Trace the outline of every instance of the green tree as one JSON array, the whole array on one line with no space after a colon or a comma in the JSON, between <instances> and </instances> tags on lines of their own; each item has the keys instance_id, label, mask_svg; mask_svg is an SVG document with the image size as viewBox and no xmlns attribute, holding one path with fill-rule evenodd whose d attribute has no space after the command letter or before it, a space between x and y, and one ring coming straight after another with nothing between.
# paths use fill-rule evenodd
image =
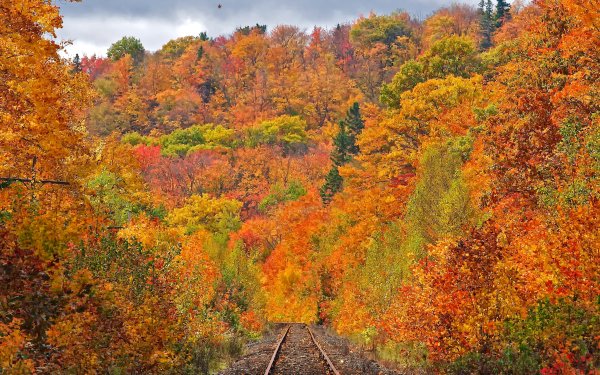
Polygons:
<instances>
[{"instance_id":1,"label":"green tree","mask_svg":"<svg viewBox=\"0 0 600 375\"><path fill-rule=\"evenodd\" d=\"M171 40L164 45L159 52L163 55L174 59L180 57L185 51L188 47L198 41L199 37L187 36L186 37L182 37Z\"/></svg>"},{"instance_id":2,"label":"green tree","mask_svg":"<svg viewBox=\"0 0 600 375\"><path fill-rule=\"evenodd\" d=\"M320 188L320 192L321 198L324 204L329 204L336 193L342 190L343 184L343 179L339 173L339 168L335 164L330 170L326 176L324 185Z\"/></svg>"},{"instance_id":3,"label":"green tree","mask_svg":"<svg viewBox=\"0 0 600 375\"><path fill-rule=\"evenodd\" d=\"M251 147L255 147L262 144L275 145L280 146L285 157L286 156L304 151L307 147L308 137L306 130L307 125L305 121L298 116L292 116L284 115L270 120L264 121L248 131L248 142Z\"/></svg>"},{"instance_id":4,"label":"green tree","mask_svg":"<svg viewBox=\"0 0 600 375\"><path fill-rule=\"evenodd\" d=\"M185 203L182 207L173 209L167 217L167 223L174 227L178 227L184 229L186 233L190 234L202 229L215 233L227 234L238 229L241 225L240 214L242 203L234 199L222 198L214 198L206 194L201 195L193 195L187 199Z\"/></svg>"},{"instance_id":5,"label":"green tree","mask_svg":"<svg viewBox=\"0 0 600 375\"><path fill-rule=\"evenodd\" d=\"M320 194L324 204L328 204L336 193L342 190L343 184L343 179L339 172L339 167L351 161L353 156L359 153L359 147L356 143L357 138L364 128L364 122L361 116L360 111L359 104L355 102L347 112L346 117L339 122L339 130L333 140L334 148L330 156L333 165L326 177L324 185L320 189Z\"/></svg>"},{"instance_id":6,"label":"green tree","mask_svg":"<svg viewBox=\"0 0 600 375\"><path fill-rule=\"evenodd\" d=\"M110 217L113 223L117 225L122 225L127 223L132 213L139 211L139 207L135 203L131 201L132 197L125 194L126 188L126 182L119 176L105 169L92 176L87 183L87 187L91 192L89 200L94 210L98 215Z\"/></svg>"},{"instance_id":7,"label":"green tree","mask_svg":"<svg viewBox=\"0 0 600 375\"><path fill-rule=\"evenodd\" d=\"M453 75L459 77L467 78L472 74L478 71L480 66L480 61L474 41L468 37L454 35L449 37L442 39L433 44L420 60L425 64L425 74L427 79L436 78L444 78L449 75Z\"/></svg>"},{"instance_id":8,"label":"green tree","mask_svg":"<svg viewBox=\"0 0 600 375\"><path fill-rule=\"evenodd\" d=\"M481 39L480 44L480 49L483 50L489 49L492 45L492 37L494 32L495 26L495 22L494 15L492 9L492 4L491 0L481 0L479 4L480 28Z\"/></svg>"},{"instance_id":9,"label":"green tree","mask_svg":"<svg viewBox=\"0 0 600 375\"><path fill-rule=\"evenodd\" d=\"M72 72L75 73L79 73L82 71L81 60L79 54L76 54L73 60L73 67Z\"/></svg>"},{"instance_id":10,"label":"green tree","mask_svg":"<svg viewBox=\"0 0 600 375\"><path fill-rule=\"evenodd\" d=\"M251 31L256 31L260 34L265 34L267 30L267 25L261 25L257 23L255 26L251 26L239 27L236 29L236 33L239 33L245 35L250 35Z\"/></svg>"},{"instance_id":11,"label":"green tree","mask_svg":"<svg viewBox=\"0 0 600 375\"><path fill-rule=\"evenodd\" d=\"M370 48L377 43L381 43L390 46L396 42L398 37L407 36L411 36L412 32L406 18L400 13L395 13L391 15L378 16L372 15L357 22L351 29L350 36L353 43L363 48Z\"/></svg>"},{"instance_id":12,"label":"green tree","mask_svg":"<svg viewBox=\"0 0 600 375\"><path fill-rule=\"evenodd\" d=\"M333 139L333 144L334 148L330 154L330 158L334 166L340 166L345 164L351 160L352 137L351 137L346 125L343 121L340 121L338 125L339 127L339 131Z\"/></svg>"},{"instance_id":13,"label":"green tree","mask_svg":"<svg viewBox=\"0 0 600 375\"><path fill-rule=\"evenodd\" d=\"M283 202L294 201L305 195L306 195L307 191L300 181L296 180L292 180L287 188L280 184L275 184L271 189L270 194L265 197L259 204L258 209L262 212L268 212L272 208Z\"/></svg>"},{"instance_id":14,"label":"green tree","mask_svg":"<svg viewBox=\"0 0 600 375\"><path fill-rule=\"evenodd\" d=\"M107 55L111 60L116 61L120 59L126 55L130 55L134 60L136 64L142 61L145 53L145 50L140 40L134 37L124 37L111 45L108 50Z\"/></svg>"},{"instance_id":15,"label":"green tree","mask_svg":"<svg viewBox=\"0 0 600 375\"><path fill-rule=\"evenodd\" d=\"M470 37L452 35L436 42L417 60L410 60L403 64L390 83L382 86L380 101L390 108L400 109L400 100L402 93L409 91L419 84L428 80L438 78L442 79L450 75L467 78L481 69L481 61L474 41Z\"/></svg>"},{"instance_id":16,"label":"green tree","mask_svg":"<svg viewBox=\"0 0 600 375\"><path fill-rule=\"evenodd\" d=\"M357 137L362 131L364 128L364 122L361 117L359 105L356 101L349 109L344 120L343 121L348 130L348 136L350 140L349 148L348 150L351 155L356 155L360 152L359 147L356 143Z\"/></svg>"},{"instance_id":17,"label":"green tree","mask_svg":"<svg viewBox=\"0 0 600 375\"><path fill-rule=\"evenodd\" d=\"M410 60L403 64L397 73L389 84L383 85L381 92L380 101L389 108L399 108L400 104L400 97L403 92L410 91L418 84L426 80L424 73L424 67L421 62L414 60Z\"/></svg>"},{"instance_id":18,"label":"green tree","mask_svg":"<svg viewBox=\"0 0 600 375\"><path fill-rule=\"evenodd\" d=\"M496 21L496 27L499 28L508 20L511 18L510 11L510 4L505 0L497 0L496 7L495 19Z\"/></svg>"},{"instance_id":19,"label":"green tree","mask_svg":"<svg viewBox=\"0 0 600 375\"><path fill-rule=\"evenodd\" d=\"M425 149L421 158L417 184L408 204L405 220L407 224L408 234L408 246L416 254L422 254L423 246L429 243L433 243L443 236L460 235L466 223L470 223L476 215L469 198L470 194L461 172L462 165L469 158L472 148L472 139L467 136L449 140L445 143L432 145Z\"/></svg>"},{"instance_id":20,"label":"green tree","mask_svg":"<svg viewBox=\"0 0 600 375\"><path fill-rule=\"evenodd\" d=\"M162 146L162 154L168 156L184 156L199 150L221 148L228 148L233 146L234 140L234 130L225 128L221 125L206 124L202 125L195 125L185 129L178 129L167 135L162 136L158 139L158 143ZM128 138L124 141L135 141L135 139ZM150 140L148 137L146 140Z\"/></svg>"}]
</instances>

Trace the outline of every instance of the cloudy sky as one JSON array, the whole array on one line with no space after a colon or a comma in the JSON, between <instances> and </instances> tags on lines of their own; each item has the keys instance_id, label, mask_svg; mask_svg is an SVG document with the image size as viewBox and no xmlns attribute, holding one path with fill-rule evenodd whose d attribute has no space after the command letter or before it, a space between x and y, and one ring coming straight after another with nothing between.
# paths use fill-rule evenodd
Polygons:
<instances>
[{"instance_id":1,"label":"cloudy sky","mask_svg":"<svg viewBox=\"0 0 600 375\"><path fill-rule=\"evenodd\" d=\"M197 35L204 30L212 37L224 34L230 34L236 27L257 24L266 24L270 27L280 24L291 24L311 30L314 25L327 27L346 22L373 11L379 14L388 13L398 9L406 10L418 17L423 18L440 6L449 5L453 0L298 0L294 1L276 0L84 0L80 3L71 3L64 0L57 0L64 17L64 28L58 33L61 39L71 40L73 44L66 49L71 57L76 53L89 55L93 54L104 55L110 44L124 36L133 36L139 38L147 50L155 51L172 38L189 35ZM478 0L462 0L468 3L475 4Z\"/></svg>"}]
</instances>

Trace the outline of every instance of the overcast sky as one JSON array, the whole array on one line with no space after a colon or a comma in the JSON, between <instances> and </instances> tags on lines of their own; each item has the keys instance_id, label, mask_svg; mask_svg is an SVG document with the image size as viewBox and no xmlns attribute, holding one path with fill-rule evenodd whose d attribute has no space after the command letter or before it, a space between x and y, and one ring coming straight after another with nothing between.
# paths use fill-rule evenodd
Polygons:
<instances>
[{"instance_id":1,"label":"overcast sky","mask_svg":"<svg viewBox=\"0 0 600 375\"><path fill-rule=\"evenodd\" d=\"M232 33L236 27L257 24L266 24L271 28L276 25L287 24L299 26L309 30L315 25L329 27L352 20L361 15L368 15L371 10L381 15L399 9L406 10L415 16L423 18L440 6L449 5L453 0L298 0L294 1L276 0L84 0L80 3L71 3L64 0L57 0L65 20L63 29L59 31L59 38L71 40L73 44L66 49L71 57L76 53L105 55L107 48L114 42L124 36L133 36L139 38L147 50L154 51L158 49L169 40L180 36L197 35L204 30L212 37ZM478 0L461 0L474 5Z\"/></svg>"}]
</instances>

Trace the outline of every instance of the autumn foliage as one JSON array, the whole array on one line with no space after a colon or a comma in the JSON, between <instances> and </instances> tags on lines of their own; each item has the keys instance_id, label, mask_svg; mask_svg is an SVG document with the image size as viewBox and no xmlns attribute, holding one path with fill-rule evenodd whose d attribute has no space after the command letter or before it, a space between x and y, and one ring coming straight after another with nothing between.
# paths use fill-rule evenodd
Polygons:
<instances>
[{"instance_id":1,"label":"autumn foliage","mask_svg":"<svg viewBox=\"0 0 600 375\"><path fill-rule=\"evenodd\" d=\"M422 22L404 13L372 14L328 30L317 28L308 33L294 26L238 28L233 34L211 38L204 34L171 40L157 52L149 52L132 36L113 44L107 58L93 56L69 61L52 38L62 22L58 7L50 0L14 0L0 5L0 373L211 373L221 368L272 322L295 321L325 324L404 369L443 373L561 374L598 373L600 366L600 42L598 1L538 0L526 5L482 2L479 9L460 4L441 9Z\"/></svg>"}]
</instances>

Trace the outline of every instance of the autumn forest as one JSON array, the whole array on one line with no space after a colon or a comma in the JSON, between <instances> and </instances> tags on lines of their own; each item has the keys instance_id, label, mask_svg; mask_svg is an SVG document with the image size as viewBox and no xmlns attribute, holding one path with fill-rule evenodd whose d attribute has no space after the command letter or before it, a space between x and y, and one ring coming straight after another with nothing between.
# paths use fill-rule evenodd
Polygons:
<instances>
[{"instance_id":1,"label":"autumn forest","mask_svg":"<svg viewBox=\"0 0 600 375\"><path fill-rule=\"evenodd\" d=\"M0 0L0 374L211 374L223 369L274 322L302 322L323 325L406 373L491 374L600 374L600 2L596 0L534 0L530 3L483 0L478 6L450 4L421 19L405 12L359 15L332 28L252 25L231 30L229 35L194 35L171 40L157 51L147 51L139 39L126 33L102 55L66 57L56 33L62 26L60 2L52 0Z\"/></svg>"}]
</instances>

